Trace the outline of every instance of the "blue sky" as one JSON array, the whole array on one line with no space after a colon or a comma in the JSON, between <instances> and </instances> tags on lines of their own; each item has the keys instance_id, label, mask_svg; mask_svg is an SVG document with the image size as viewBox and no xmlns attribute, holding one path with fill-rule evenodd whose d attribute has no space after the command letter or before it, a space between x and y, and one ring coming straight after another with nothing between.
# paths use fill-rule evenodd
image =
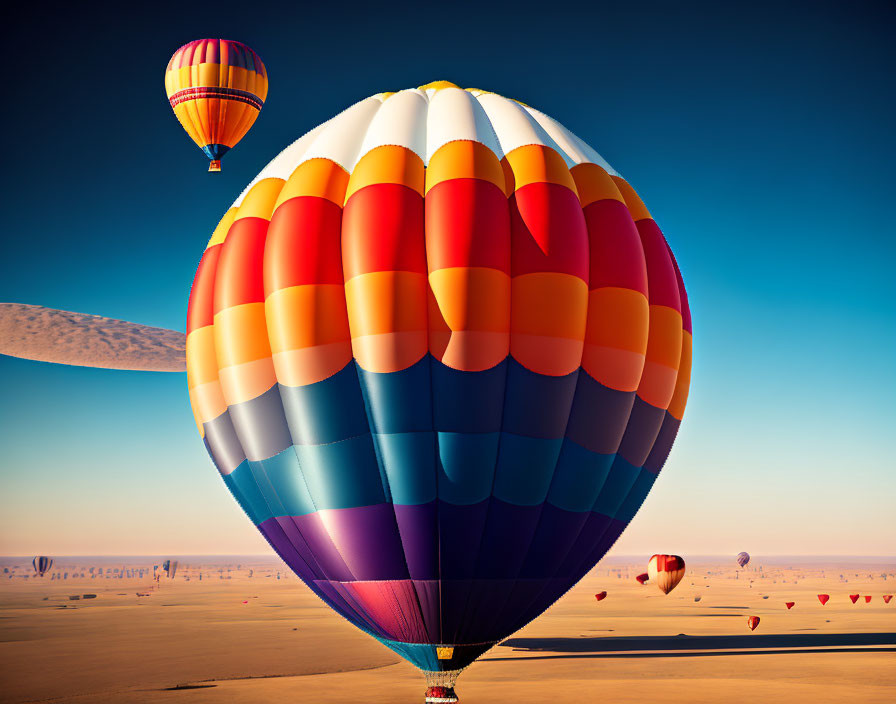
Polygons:
<instances>
[{"instance_id":1,"label":"blue sky","mask_svg":"<svg viewBox=\"0 0 896 704\"><path fill-rule=\"evenodd\" d=\"M690 295L694 318L695 356L692 394L681 434L663 474L615 552L818 554L893 554L896 543L896 465L892 450L896 413L896 243L891 205L895 186L893 7L887 3L615 4L588 3L588 9L471 5L372 6L220 3L122 9L94 15L75 7L21 16L8 44L18 58L12 100L1 116L4 140L0 300L44 305L183 330L187 297L196 264L212 228L242 187L286 144L353 102L374 93L445 79L510 95L549 113L592 145L639 190L676 252ZM0 554L239 553L267 551L218 478L194 429L183 376L70 368L0 357ZM204 158L180 128L164 98L163 73L171 53L183 43L206 35L240 39L255 48L269 67L270 98L253 130L224 160L223 174L207 176Z\"/></svg>"}]
</instances>

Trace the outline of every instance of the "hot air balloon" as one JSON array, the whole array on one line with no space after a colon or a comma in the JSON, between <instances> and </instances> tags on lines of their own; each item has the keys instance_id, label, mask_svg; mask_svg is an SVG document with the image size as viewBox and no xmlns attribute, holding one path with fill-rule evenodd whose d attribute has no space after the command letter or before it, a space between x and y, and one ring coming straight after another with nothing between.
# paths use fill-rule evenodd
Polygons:
<instances>
[{"instance_id":1,"label":"hot air balloon","mask_svg":"<svg viewBox=\"0 0 896 704\"><path fill-rule=\"evenodd\" d=\"M827 594L818 594L817 596L822 605L826 604L830 598L831 597Z\"/></svg>"},{"instance_id":2,"label":"hot air balloon","mask_svg":"<svg viewBox=\"0 0 896 704\"><path fill-rule=\"evenodd\" d=\"M658 554L651 557L648 566L648 573L651 580L656 583L660 590L667 594L680 582L685 573L685 565L684 561L681 557L672 555L662 555Z\"/></svg>"},{"instance_id":3,"label":"hot air balloon","mask_svg":"<svg viewBox=\"0 0 896 704\"><path fill-rule=\"evenodd\" d=\"M785 605L788 610L790 610L795 604L795 602L785 602Z\"/></svg>"},{"instance_id":4,"label":"hot air balloon","mask_svg":"<svg viewBox=\"0 0 896 704\"><path fill-rule=\"evenodd\" d=\"M893 595L883 595L883 599L886 604L890 603L891 600Z\"/></svg>"},{"instance_id":5,"label":"hot air balloon","mask_svg":"<svg viewBox=\"0 0 896 704\"><path fill-rule=\"evenodd\" d=\"M738 565L742 568L748 564L750 560L750 555L746 552L740 552L736 557L736 561Z\"/></svg>"},{"instance_id":6,"label":"hot air balloon","mask_svg":"<svg viewBox=\"0 0 896 704\"><path fill-rule=\"evenodd\" d=\"M855 604L858 600L860 595L858 594L850 594L849 597L853 604Z\"/></svg>"},{"instance_id":7,"label":"hot air balloon","mask_svg":"<svg viewBox=\"0 0 896 704\"><path fill-rule=\"evenodd\" d=\"M200 39L187 44L176 51L169 62L165 75L165 85L167 96L177 118L187 133L210 159L209 172L221 171L220 158L238 143L253 125L267 97L268 81L266 69L258 55L249 47L237 41L218 39Z\"/></svg>"},{"instance_id":8,"label":"hot air balloon","mask_svg":"<svg viewBox=\"0 0 896 704\"><path fill-rule=\"evenodd\" d=\"M606 591L602 591L594 595L596 599L599 602L606 598L607 597L607 593Z\"/></svg>"},{"instance_id":9,"label":"hot air balloon","mask_svg":"<svg viewBox=\"0 0 896 704\"><path fill-rule=\"evenodd\" d=\"M188 388L199 431L228 488L271 545L307 586L343 616L424 671L429 686L453 688L458 672L495 644L540 614L599 561L636 513L671 449L686 401L691 357L691 321L678 267L658 227L633 189L590 147L544 113L498 95L441 82L361 101L289 146L262 171L219 222L201 259L190 298L187 343Z\"/></svg>"},{"instance_id":10,"label":"hot air balloon","mask_svg":"<svg viewBox=\"0 0 896 704\"><path fill-rule=\"evenodd\" d=\"M695 602L700 602L702 598L702 597L698 595L699 596L695 596L694 599Z\"/></svg>"},{"instance_id":11,"label":"hot air balloon","mask_svg":"<svg viewBox=\"0 0 896 704\"><path fill-rule=\"evenodd\" d=\"M38 556L33 558L33 567L40 578L51 569L53 562L52 558L45 556Z\"/></svg>"},{"instance_id":12,"label":"hot air balloon","mask_svg":"<svg viewBox=\"0 0 896 704\"><path fill-rule=\"evenodd\" d=\"M760 624L760 617L756 616L749 616L747 620L749 627L751 631L755 631L756 627Z\"/></svg>"},{"instance_id":13,"label":"hot air balloon","mask_svg":"<svg viewBox=\"0 0 896 704\"><path fill-rule=\"evenodd\" d=\"M649 579L649 575L646 573L642 573L636 577L636 580L640 583L638 584L644 585Z\"/></svg>"},{"instance_id":14,"label":"hot air balloon","mask_svg":"<svg viewBox=\"0 0 896 704\"><path fill-rule=\"evenodd\" d=\"M864 598L866 603L870 603L872 599L872 596L870 595L865 595Z\"/></svg>"}]
</instances>

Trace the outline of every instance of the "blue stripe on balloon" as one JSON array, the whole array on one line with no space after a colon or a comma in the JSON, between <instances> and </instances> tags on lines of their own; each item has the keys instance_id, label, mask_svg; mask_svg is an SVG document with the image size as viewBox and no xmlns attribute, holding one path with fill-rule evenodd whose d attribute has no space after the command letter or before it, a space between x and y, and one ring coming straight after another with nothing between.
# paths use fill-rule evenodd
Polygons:
<instances>
[{"instance_id":1,"label":"blue stripe on balloon","mask_svg":"<svg viewBox=\"0 0 896 704\"><path fill-rule=\"evenodd\" d=\"M316 508L309 493L295 447L291 447L276 455L263 461L249 461L249 467L265 503L273 516L298 516L314 512Z\"/></svg>"},{"instance_id":2,"label":"blue stripe on balloon","mask_svg":"<svg viewBox=\"0 0 896 704\"><path fill-rule=\"evenodd\" d=\"M495 433L500 430L504 411L504 394L508 363L504 361L490 369L477 372L469 372L453 369L434 359L431 364L433 403L432 413L434 428L438 431L453 433Z\"/></svg>"},{"instance_id":3,"label":"blue stripe on balloon","mask_svg":"<svg viewBox=\"0 0 896 704\"><path fill-rule=\"evenodd\" d=\"M317 445L340 441L370 432L355 362L351 362L333 376L315 383L298 387L279 386L280 395L293 440L296 444Z\"/></svg>"},{"instance_id":4,"label":"blue stripe on balloon","mask_svg":"<svg viewBox=\"0 0 896 704\"><path fill-rule=\"evenodd\" d=\"M438 496L441 501L458 506L472 505L484 501L491 493L497 460L500 434L496 432L490 433L459 433L439 432L438 437L439 464L438 469Z\"/></svg>"},{"instance_id":5,"label":"blue stripe on balloon","mask_svg":"<svg viewBox=\"0 0 896 704\"><path fill-rule=\"evenodd\" d=\"M378 462L385 472L392 503L402 505L417 505L434 501L436 497L437 481L435 436L432 432L378 434L374 437Z\"/></svg>"},{"instance_id":6,"label":"blue stripe on balloon","mask_svg":"<svg viewBox=\"0 0 896 704\"><path fill-rule=\"evenodd\" d=\"M368 412L370 428L373 433L386 434L431 431L433 427L432 422L432 402L430 390L430 358L426 354L422 359L407 369L390 373L375 373L357 367L361 387Z\"/></svg>"},{"instance_id":7,"label":"blue stripe on balloon","mask_svg":"<svg viewBox=\"0 0 896 704\"><path fill-rule=\"evenodd\" d=\"M575 512L590 511L594 505L601 490L608 477L615 455L593 452L568 439L565 439L559 457L547 499L550 504L566 511Z\"/></svg>"},{"instance_id":8,"label":"blue stripe on balloon","mask_svg":"<svg viewBox=\"0 0 896 704\"><path fill-rule=\"evenodd\" d=\"M506 432L521 436L556 439L564 437L579 375L578 370L564 376L557 377L538 374L527 369L510 357L508 361L508 369L502 429Z\"/></svg>"},{"instance_id":9,"label":"blue stripe on balloon","mask_svg":"<svg viewBox=\"0 0 896 704\"><path fill-rule=\"evenodd\" d=\"M552 439L522 436L505 432L501 436L498 460L495 476L493 495L503 501L518 506L530 506L543 503L548 492L563 442L562 438Z\"/></svg>"},{"instance_id":10,"label":"blue stripe on balloon","mask_svg":"<svg viewBox=\"0 0 896 704\"><path fill-rule=\"evenodd\" d=\"M641 469L630 464L623 458L617 455L614 459L611 469L592 508L592 512L614 517L637 479Z\"/></svg>"},{"instance_id":11,"label":"blue stripe on balloon","mask_svg":"<svg viewBox=\"0 0 896 704\"><path fill-rule=\"evenodd\" d=\"M224 482L236 500L253 523L257 525L271 518L273 514L268 507L259 490L247 460L241 463L234 471L229 474L223 475Z\"/></svg>"},{"instance_id":12,"label":"blue stripe on balloon","mask_svg":"<svg viewBox=\"0 0 896 704\"><path fill-rule=\"evenodd\" d=\"M386 498L371 435L368 434L325 445L296 445L295 450L311 496L318 510L367 506L384 503Z\"/></svg>"},{"instance_id":13,"label":"blue stripe on balloon","mask_svg":"<svg viewBox=\"0 0 896 704\"><path fill-rule=\"evenodd\" d=\"M618 520L622 521L627 524L632 520L648 494L658 475L642 467L637 478L627 496L614 517Z\"/></svg>"}]
</instances>

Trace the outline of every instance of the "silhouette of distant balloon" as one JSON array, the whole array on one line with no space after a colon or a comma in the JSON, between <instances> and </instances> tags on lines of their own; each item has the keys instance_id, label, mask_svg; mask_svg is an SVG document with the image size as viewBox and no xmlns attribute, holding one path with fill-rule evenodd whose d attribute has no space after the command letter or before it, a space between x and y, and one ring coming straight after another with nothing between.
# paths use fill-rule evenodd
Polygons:
<instances>
[{"instance_id":1,"label":"silhouette of distant balloon","mask_svg":"<svg viewBox=\"0 0 896 704\"><path fill-rule=\"evenodd\" d=\"M884 602L888 604L892 598L893 595L883 595L882 599L883 597Z\"/></svg>"},{"instance_id":2,"label":"silhouette of distant balloon","mask_svg":"<svg viewBox=\"0 0 896 704\"><path fill-rule=\"evenodd\" d=\"M870 595L865 595L864 598L866 603L870 603L872 599L872 596Z\"/></svg>"},{"instance_id":3,"label":"silhouette of distant balloon","mask_svg":"<svg viewBox=\"0 0 896 704\"><path fill-rule=\"evenodd\" d=\"M795 604L795 602L785 602L785 604L788 610L790 610Z\"/></svg>"},{"instance_id":4,"label":"silhouette of distant balloon","mask_svg":"<svg viewBox=\"0 0 896 704\"><path fill-rule=\"evenodd\" d=\"M860 595L858 594L850 594L849 597L853 604L855 604L858 600Z\"/></svg>"},{"instance_id":5,"label":"silhouette of distant balloon","mask_svg":"<svg viewBox=\"0 0 896 704\"><path fill-rule=\"evenodd\" d=\"M817 596L822 605L826 604L830 598L831 597L827 594L818 594Z\"/></svg>"},{"instance_id":6,"label":"silhouette of distant balloon","mask_svg":"<svg viewBox=\"0 0 896 704\"><path fill-rule=\"evenodd\" d=\"M594 595L596 599L599 602L606 598L608 593L606 592L608 591L602 591Z\"/></svg>"},{"instance_id":7,"label":"silhouette of distant balloon","mask_svg":"<svg viewBox=\"0 0 896 704\"><path fill-rule=\"evenodd\" d=\"M641 585L644 585L649 579L649 577L648 573L642 573L637 576L636 579Z\"/></svg>"},{"instance_id":8,"label":"silhouette of distant balloon","mask_svg":"<svg viewBox=\"0 0 896 704\"><path fill-rule=\"evenodd\" d=\"M748 619L748 625L751 631L755 631L756 627L760 624L760 617L756 616L749 616Z\"/></svg>"},{"instance_id":9,"label":"silhouette of distant balloon","mask_svg":"<svg viewBox=\"0 0 896 704\"><path fill-rule=\"evenodd\" d=\"M750 559L750 555L745 552L740 552L736 557L737 564L741 567L745 567L749 563Z\"/></svg>"},{"instance_id":10,"label":"silhouette of distant balloon","mask_svg":"<svg viewBox=\"0 0 896 704\"><path fill-rule=\"evenodd\" d=\"M33 559L32 564L39 577L43 577L46 572L49 571L52 566L53 562L52 558L45 556L38 556Z\"/></svg>"}]
</instances>

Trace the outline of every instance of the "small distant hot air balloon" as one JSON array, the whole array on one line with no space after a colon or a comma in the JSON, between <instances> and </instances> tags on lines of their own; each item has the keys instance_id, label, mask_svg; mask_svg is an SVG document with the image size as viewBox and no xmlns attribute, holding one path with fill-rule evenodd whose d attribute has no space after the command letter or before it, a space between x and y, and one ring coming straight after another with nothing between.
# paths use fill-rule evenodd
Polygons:
<instances>
[{"instance_id":1,"label":"small distant hot air balloon","mask_svg":"<svg viewBox=\"0 0 896 704\"><path fill-rule=\"evenodd\" d=\"M755 631L756 627L760 624L760 617L756 616L751 616L747 618L748 624L751 631Z\"/></svg>"},{"instance_id":2,"label":"small distant hot air balloon","mask_svg":"<svg viewBox=\"0 0 896 704\"><path fill-rule=\"evenodd\" d=\"M680 582L685 573L685 563L682 557L671 555L656 554L651 557L648 566L648 571L649 579L655 582L660 590L667 594Z\"/></svg>"},{"instance_id":3,"label":"small distant hot air balloon","mask_svg":"<svg viewBox=\"0 0 896 704\"><path fill-rule=\"evenodd\" d=\"M830 598L831 597L827 594L818 594L817 597L823 606L827 603Z\"/></svg>"},{"instance_id":4,"label":"small distant hot air balloon","mask_svg":"<svg viewBox=\"0 0 896 704\"><path fill-rule=\"evenodd\" d=\"M870 595L865 595L864 598L866 603L870 603L872 599L872 596Z\"/></svg>"},{"instance_id":5,"label":"small distant hot air balloon","mask_svg":"<svg viewBox=\"0 0 896 704\"><path fill-rule=\"evenodd\" d=\"M602 591L594 595L596 599L599 602L606 598L608 593L606 592L608 591Z\"/></svg>"},{"instance_id":6,"label":"small distant hot air balloon","mask_svg":"<svg viewBox=\"0 0 896 704\"><path fill-rule=\"evenodd\" d=\"M36 556L33 560L33 566L39 577L43 577L46 572L49 571L52 566L53 562L52 558L45 556Z\"/></svg>"},{"instance_id":7,"label":"small distant hot air balloon","mask_svg":"<svg viewBox=\"0 0 896 704\"><path fill-rule=\"evenodd\" d=\"M237 41L218 39L201 39L186 44L175 52L168 65L165 75L165 84L167 96L177 118L187 133L210 159L209 172L221 171L220 158L237 144L253 125L267 97L268 79L265 67L258 55L249 47Z\"/></svg>"},{"instance_id":8,"label":"small distant hot air balloon","mask_svg":"<svg viewBox=\"0 0 896 704\"><path fill-rule=\"evenodd\" d=\"M795 602L785 602L785 604L788 610L790 610L795 604Z\"/></svg>"},{"instance_id":9,"label":"small distant hot air balloon","mask_svg":"<svg viewBox=\"0 0 896 704\"><path fill-rule=\"evenodd\" d=\"M849 597L853 604L855 604L858 600L860 595L858 594L850 594Z\"/></svg>"},{"instance_id":10,"label":"small distant hot air balloon","mask_svg":"<svg viewBox=\"0 0 896 704\"><path fill-rule=\"evenodd\" d=\"M636 580L642 585L643 585L649 580L649 576L648 573L642 573L636 577Z\"/></svg>"},{"instance_id":11,"label":"small distant hot air balloon","mask_svg":"<svg viewBox=\"0 0 896 704\"><path fill-rule=\"evenodd\" d=\"M883 595L883 597L882 597L885 603L889 604L891 600L893 596L894 595Z\"/></svg>"},{"instance_id":12,"label":"small distant hot air balloon","mask_svg":"<svg viewBox=\"0 0 896 704\"><path fill-rule=\"evenodd\" d=\"M736 561L738 565L742 568L748 564L750 560L750 555L746 552L741 551L736 557Z\"/></svg>"},{"instance_id":13,"label":"small distant hot air balloon","mask_svg":"<svg viewBox=\"0 0 896 704\"><path fill-rule=\"evenodd\" d=\"M694 599L695 602L700 602L702 597L698 595L699 596L695 596Z\"/></svg>"}]
</instances>

